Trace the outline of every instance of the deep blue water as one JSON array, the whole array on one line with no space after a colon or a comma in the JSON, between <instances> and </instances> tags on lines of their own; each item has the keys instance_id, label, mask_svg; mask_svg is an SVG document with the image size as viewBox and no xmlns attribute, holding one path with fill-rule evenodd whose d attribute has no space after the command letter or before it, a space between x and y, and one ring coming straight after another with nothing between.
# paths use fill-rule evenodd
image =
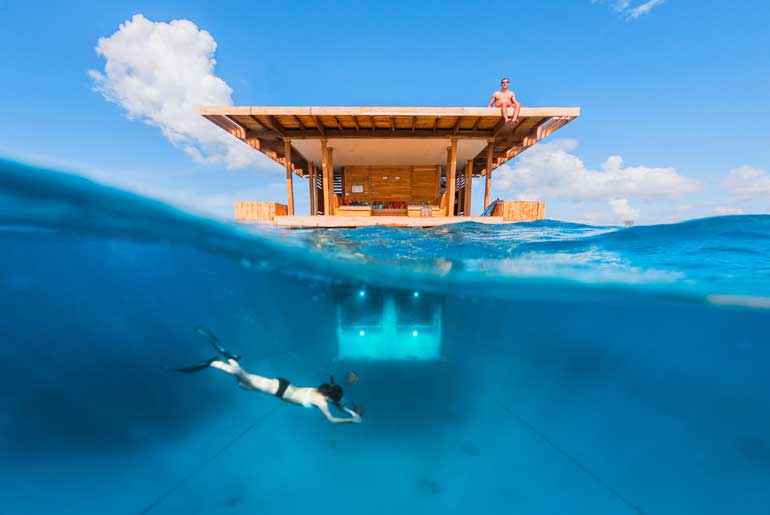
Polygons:
<instances>
[{"instance_id":1,"label":"deep blue water","mask_svg":"<svg viewBox=\"0 0 770 515\"><path fill-rule=\"evenodd\" d=\"M3 513L151 514L421 513L623 514L765 514L770 512L770 216L714 217L680 224L630 228L594 227L549 221L494 227L469 224L427 230L373 228L360 230L273 232L196 217L151 200L102 187L77 177L0 161L0 500ZM213 369L189 376L170 371L210 356L211 350L193 328L204 324L242 356L245 369L269 376L287 376L297 385L318 385L333 373L339 380L351 369L360 375L360 383L346 387L346 400L365 406L364 421L360 424L331 425L319 413L242 390L228 377ZM420 339L437 330L438 359L346 359L343 351L376 352L367 346L395 305L399 327L419 328ZM408 348L417 332L387 333L380 343L388 352L404 347L405 358L415 353Z\"/></svg>"}]
</instances>

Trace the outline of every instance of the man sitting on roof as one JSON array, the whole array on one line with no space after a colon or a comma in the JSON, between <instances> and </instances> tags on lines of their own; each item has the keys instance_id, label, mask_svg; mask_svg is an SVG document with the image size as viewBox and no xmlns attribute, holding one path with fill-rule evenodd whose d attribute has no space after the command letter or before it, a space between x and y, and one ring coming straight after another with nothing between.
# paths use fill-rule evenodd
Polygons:
<instances>
[{"instance_id":1,"label":"man sitting on roof","mask_svg":"<svg viewBox=\"0 0 770 515\"><path fill-rule=\"evenodd\" d=\"M500 107L502 115L505 119L505 123L517 123L521 105L516 99L515 93L509 90L510 80L506 77L501 80L501 89L493 93L492 97L487 107ZM514 109L512 117L509 117L507 111L510 106Z\"/></svg>"}]
</instances>

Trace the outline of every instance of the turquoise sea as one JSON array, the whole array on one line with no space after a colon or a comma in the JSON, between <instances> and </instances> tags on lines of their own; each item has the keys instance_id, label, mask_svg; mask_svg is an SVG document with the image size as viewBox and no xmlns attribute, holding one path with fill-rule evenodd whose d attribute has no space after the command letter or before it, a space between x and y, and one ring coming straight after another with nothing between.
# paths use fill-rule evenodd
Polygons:
<instances>
[{"instance_id":1,"label":"turquoise sea","mask_svg":"<svg viewBox=\"0 0 770 515\"><path fill-rule=\"evenodd\" d=\"M0 511L9 514L468 514L766 514L770 512L770 216L733 216L633 228L595 227L548 220L501 226L467 224L422 230L384 228L286 232L233 224L188 214L160 202L98 185L76 176L0 160ZM172 370L212 356L212 348L194 329L204 325L241 358L245 369L310 387L355 371L360 382L345 386L345 401L365 407L362 424L329 424L318 411L289 405L267 395L239 390L232 378L214 369L187 375Z\"/></svg>"}]
</instances>

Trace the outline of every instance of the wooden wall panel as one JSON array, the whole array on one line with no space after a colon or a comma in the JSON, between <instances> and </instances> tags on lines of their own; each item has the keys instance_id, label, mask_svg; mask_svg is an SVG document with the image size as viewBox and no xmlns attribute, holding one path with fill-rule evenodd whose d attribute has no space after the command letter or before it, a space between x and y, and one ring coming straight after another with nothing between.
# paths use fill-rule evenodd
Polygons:
<instances>
[{"instance_id":1,"label":"wooden wall panel","mask_svg":"<svg viewBox=\"0 0 770 515\"><path fill-rule=\"evenodd\" d=\"M424 202L429 203L433 202L437 196L437 184L436 180L438 175L435 170L440 167L434 166L428 167L413 167L412 171L411 190L411 194L410 199L412 203Z\"/></svg>"},{"instance_id":2,"label":"wooden wall panel","mask_svg":"<svg viewBox=\"0 0 770 515\"><path fill-rule=\"evenodd\" d=\"M399 201L406 202L410 198L411 192L411 167L390 167L372 166L370 169L370 174L369 178L371 189L372 200L379 201Z\"/></svg>"},{"instance_id":3,"label":"wooden wall panel","mask_svg":"<svg viewBox=\"0 0 770 515\"><path fill-rule=\"evenodd\" d=\"M440 166L395 167L373 166L350 166L344 168L344 183L345 199L360 202L366 201L405 202L413 204L424 202L431 203L438 197ZM363 193L352 193L352 185L362 185L364 189Z\"/></svg>"},{"instance_id":4,"label":"wooden wall panel","mask_svg":"<svg viewBox=\"0 0 770 515\"><path fill-rule=\"evenodd\" d=\"M349 166L344 168L343 178L344 184L344 198L356 201L371 201L370 193L369 172L369 167L365 166ZM352 185L359 185L363 186L363 193L352 193Z\"/></svg>"}]
</instances>

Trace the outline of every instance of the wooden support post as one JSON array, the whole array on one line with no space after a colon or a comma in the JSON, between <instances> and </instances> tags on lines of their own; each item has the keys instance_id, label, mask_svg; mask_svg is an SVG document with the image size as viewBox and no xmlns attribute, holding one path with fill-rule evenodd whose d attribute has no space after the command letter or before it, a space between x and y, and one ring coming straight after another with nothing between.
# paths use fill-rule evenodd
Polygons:
<instances>
[{"instance_id":1,"label":"wooden support post","mask_svg":"<svg viewBox=\"0 0 770 515\"><path fill-rule=\"evenodd\" d=\"M328 172L329 184L328 188L329 196L329 205L328 214L333 215L335 214L334 207L334 199L335 195L334 190L334 175L333 152L333 147L327 147L328 157Z\"/></svg>"},{"instance_id":2,"label":"wooden support post","mask_svg":"<svg viewBox=\"0 0 770 515\"><path fill-rule=\"evenodd\" d=\"M318 210L317 205L317 173L315 163L311 161L310 165L311 173L311 213L314 217L316 215Z\"/></svg>"},{"instance_id":3,"label":"wooden support post","mask_svg":"<svg viewBox=\"0 0 770 515\"><path fill-rule=\"evenodd\" d=\"M287 185L288 209L288 216L294 216L294 206L293 183L293 176L291 156L291 141L287 138L284 142L284 155L286 175Z\"/></svg>"},{"instance_id":4,"label":"wooden support post","mask_svg":"<svg viewBox=\"0 0 770 515\"><path fill-rule=\"evenodd\" d=\"M471 199L472 185L473 163L473 159L467 161L465 172L465 197L463 205L464 211L465 216L471 216Z\"/></svg>"},{"instance_id":5,"label":"wooden support post","mask_svg":"<svg viewBox=\"0 0 770 515\"><path fill-rule=\"evenodd\" d=\"M330 203L329 186L329 157L330 153L328 148L326 139L321 139L322 171L323 204L323 215L330 215L329 208Z\"/></svg>"},{"instance_id":6,"label":"wooden support post","mask_svg":"<svg viewBox=\"0 0 770 515\"><path fill-rule=\"evenodd\" d=\"M490 203L491 182L493 161L494 153L494 142L492 139L488 144L487 158L486 165L485 189L484 202L484 209L486 210Z\"/></svg>"},{"instance_id":7,"label":"wooden support post","mask_svg":"<svg viewBox=\"0 0 770 515\"><path fill-rule=\"evenodd\" d=\"M316 198L315 175L315 167L313 162L309 161L307 164L308 168L309 194L310 215L315 217L316 213Z\"/></svg>"},{"instance_id":8,"label":"wooden support post","mask_svg":"<svg viewBox=\"0 0 770 515\"><path fill-rule=\"evenodd\" d=\"M448 150L447 177L447 216L454 216L454 210L456 187L456 168L457 146L457 138L451 138L451 145Z\"/></svg>"},{"instance_id":9,"label":"wooden support post","mask_svg":"<svg viewBox=\"0 0 770 515\"><path fill-rule=\"evenodd\" d=\"M449 210L448 202L449 196L450 185L449 178L449 172L451 156L451 146L446 148L446 163L444 169L445 185L444 198L446 199L447 205L444 209L445 209L445 216L448 216Z\"/></svg>"}]
</instances>

